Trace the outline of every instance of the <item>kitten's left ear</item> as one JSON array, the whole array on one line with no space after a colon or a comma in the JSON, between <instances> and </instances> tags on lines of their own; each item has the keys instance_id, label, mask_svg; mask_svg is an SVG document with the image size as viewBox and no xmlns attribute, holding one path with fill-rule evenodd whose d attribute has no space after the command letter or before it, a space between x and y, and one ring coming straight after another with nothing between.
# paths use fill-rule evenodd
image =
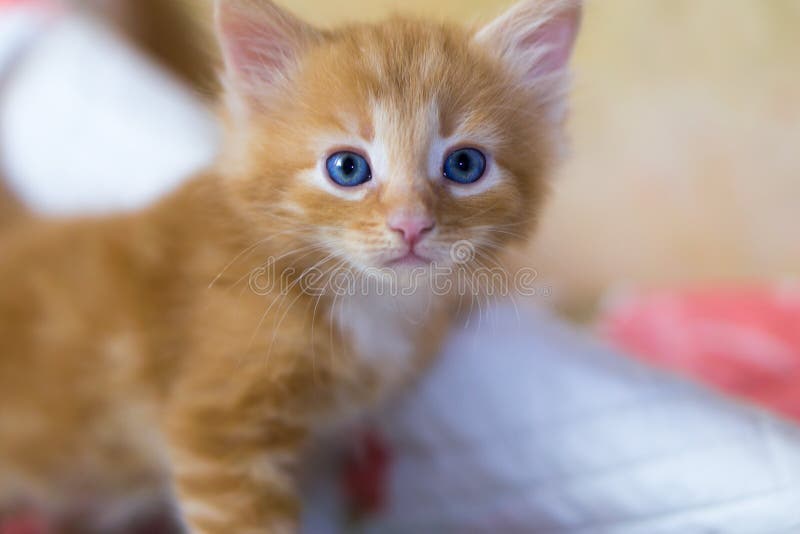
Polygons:
<instances>
[{"instance_id":1,"label":"kitten's left ear","mask_svg":"<svg viewBox=\"0 0 800 534\"><path fill-rule=\"evenodd\" d=\"M564 89L569 79L568 65L580 25L582 8L582 0L523 0L477 33L475 39L483 46L498 54L519 76L521 82L533 88L557 94L544 95L557 99L562 98Z\"/></svg>"},{"instance_id":2,"label":"kitten's left ear","mask_svg":"<svg viewBox=\"0 0 800 534\"><path fill-rule=\"evenodd\" d=\"M215 0L215 11L216 27L225 62L227 86L241 96L262 93L280 81L297 60L307 45L319 37L317 30L268 0Z\"/></svg>"}]
</instances>

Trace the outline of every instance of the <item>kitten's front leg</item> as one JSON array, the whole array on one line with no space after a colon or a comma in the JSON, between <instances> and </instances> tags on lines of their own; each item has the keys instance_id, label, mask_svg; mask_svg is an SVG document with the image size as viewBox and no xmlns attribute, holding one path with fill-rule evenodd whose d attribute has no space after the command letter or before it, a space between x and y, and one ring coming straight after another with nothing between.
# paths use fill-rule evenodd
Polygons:
<instances>
[{"instance_id":1,"label":"kitten's front leg","mask_svg":"<svg viewBox=\"0 0 800 534\"><path fill-rule=\"evenodd\" d=\"M299 530L300 503L296 490L294 473L299 452L304 444L306 433L303 429L279 420L265 420L262 413L256 417L237 416L212 409L172 424L171 435L174 475L182 514L189 532L193 534L274 534L293 533Z\"/></svg>"}]
</instances>

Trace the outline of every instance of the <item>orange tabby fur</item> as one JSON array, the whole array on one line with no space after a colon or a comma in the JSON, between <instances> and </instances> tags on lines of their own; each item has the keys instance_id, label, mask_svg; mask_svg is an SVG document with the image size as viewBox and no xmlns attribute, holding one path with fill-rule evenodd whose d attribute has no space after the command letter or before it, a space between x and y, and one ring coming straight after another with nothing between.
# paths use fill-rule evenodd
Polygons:
<instances>
[{"instance_id":1,"label":"orange tabby fur","mask_svg":"<svg viewBox=\"0 0 800 534\"><path fill-rule=\"evenodd\" d=\"M422 244L437 263L448 264L450 245L466 239L477 249L476 261L493 261L498 249L527 235L534 225L548 172L559 151L565 64L542 70L550 47L571 48L579 12L577 0L526 1L479 34L454 26L397 18L375 25L356 25L325 33L312 29L266 1L226 0L219 5L219 30L227 58L229 139L219 165L155 206L139 213L100 219L30 222L9 231L0 244L0 406L0 501L30 499L57 515L92 494L91 504L118 502L137 494L163 498L174 488L184 521L193 533L294 532L300 510L295 487L304 447L313 432L345 420L382 401L418 375L435 353L453 315L456 296L433 297L424 282L414 297L347 296L303 290L310 268L319 267L325 281L342 270L362 274L398 245L399 235L387 227L387 216L400 209L430 214L437 224ZM458 133L460 139L489 153L497 184L466 197L428 167L437 140ZM342 192L315 181L320 156L355 143L372 143L375 180L359 192ZM276 258L274 272L286 278L285 290L263 289L256 278L268 257ZM562 20L566 33L543 31Z\"/></svg>"}]
</instances>

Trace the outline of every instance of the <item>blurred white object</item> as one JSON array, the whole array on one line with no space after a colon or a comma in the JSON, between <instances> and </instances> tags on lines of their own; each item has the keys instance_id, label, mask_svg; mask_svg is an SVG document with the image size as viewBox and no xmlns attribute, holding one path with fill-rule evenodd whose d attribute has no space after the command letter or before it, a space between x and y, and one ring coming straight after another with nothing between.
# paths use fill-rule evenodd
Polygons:
<instances>
[{"instance_id":1,"label":"blurred white object","mask_svg":"<svg viewBox=\"0 0 800 534\"><path fill-rule=\"evenodd\" d=\"M153 65L95 21L72 16L52 24L13 70L6 87L0 87L0 152L11 186L35 209L52 214L93 213L141 207L173 188L191 174L207 166L213 159L218 141L216 124L202 103L168 74ZM21 34L30 35L31 16L15 23L6 18L6 23ZM0 41L0 58L3 50L11 50L14 44Z\"/></svg>"},{"instance_id":2,"label":"blurred white object","mask_svg":"<svg viewBox=\"0 0 800 534\"><path fill-rule=\"evenodd\" d=\"M388 512L369 526L367 532L426 533L457 532L651 534L692 534L696 533L755 534L800 532L800 430L767 414L717 396L604 349L566 326L541 314L505 306L496 307L481 328L456 333L439 364L415 392L380 419L395 455Z\"/></svg>"}]
</instances>

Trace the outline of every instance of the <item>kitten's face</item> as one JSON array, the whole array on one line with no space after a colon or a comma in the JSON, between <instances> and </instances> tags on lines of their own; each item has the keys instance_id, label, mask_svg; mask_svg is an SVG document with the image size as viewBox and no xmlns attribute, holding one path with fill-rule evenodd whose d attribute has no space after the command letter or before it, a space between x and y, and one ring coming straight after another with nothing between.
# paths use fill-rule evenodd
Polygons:
<instances>
[{"instance_id":1,"label":"kitten's face","mask_svg":"<svg viewBox=\"0 0 800 534\"><path fill-rule=\"evenodd\" d=\"M454 245L473 249L472 261L490 266L499 248L511 239L525 236L535 218L545 179L560 138L559 121L547 90L553 88L552 78L538 90L524 80L492 42L494 35L482 36L456 28L399 19L375 26L356 26L324 34L296 26L291 48L280 50L280 75L259 75L236 100L245 122L240 122L236 154L240 164L235 187L257 222L268 229L293 225L315 259L331 255L357 268L391 268L401 270L432 264L451 265ZM272 64L276 57L256 54L250 68ZM286 53L293 60L284 68Z\"/></svg>"}]
</instances>

